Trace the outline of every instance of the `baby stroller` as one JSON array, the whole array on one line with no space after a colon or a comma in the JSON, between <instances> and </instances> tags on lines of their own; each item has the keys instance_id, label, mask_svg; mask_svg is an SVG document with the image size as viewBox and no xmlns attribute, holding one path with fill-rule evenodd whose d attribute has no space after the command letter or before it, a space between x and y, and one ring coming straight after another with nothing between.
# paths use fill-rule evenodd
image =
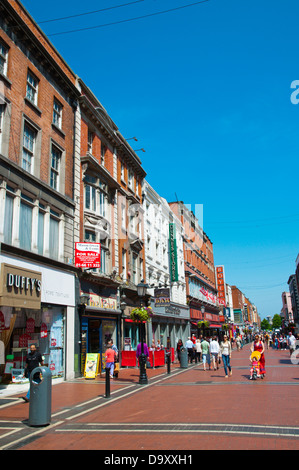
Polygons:
<instances>
[{"instance_id":1,"label":"baby stroller","mask_svg":"<svg viewBox=\"0 0 299 470\"><path fill-rule=\"evenodd\" d=\"M250 376L250 380L255 380L258 378L264 378L264 375L260 373L260 360L261 356L260 352L256 351L253 351L250 357L251 365Z\"/></svg>"}]
</instances>

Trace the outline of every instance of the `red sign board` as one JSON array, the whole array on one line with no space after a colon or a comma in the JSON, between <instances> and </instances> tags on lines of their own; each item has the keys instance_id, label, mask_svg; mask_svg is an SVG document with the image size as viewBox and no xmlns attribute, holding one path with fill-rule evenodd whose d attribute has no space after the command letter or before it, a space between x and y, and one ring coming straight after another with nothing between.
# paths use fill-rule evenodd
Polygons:
<instances>
[{"instance_id":1,"label":"red sign board","mask_svg":"<svg viewBox=\"0 0 299 470\"><path fill-rule=\"evenodd\" d=\"M101 264L100 262L101 254L101 247L100 243L86 243L77 242L75 245L75 266L85 268L100 268Z\"/></svg>"},{"instance_id":2,"label":"red sign board","mask_svg":"<svg viewBox=\"0 0 299 470\"><path fill-rule=\"evenodd\" d=\"M225 288L224 271L224 267L222 266L217 266L216 269L216 276L218 292L218 300L219 304L224 305L225 307L226 303Z\"/></svg>"}]
</instances>

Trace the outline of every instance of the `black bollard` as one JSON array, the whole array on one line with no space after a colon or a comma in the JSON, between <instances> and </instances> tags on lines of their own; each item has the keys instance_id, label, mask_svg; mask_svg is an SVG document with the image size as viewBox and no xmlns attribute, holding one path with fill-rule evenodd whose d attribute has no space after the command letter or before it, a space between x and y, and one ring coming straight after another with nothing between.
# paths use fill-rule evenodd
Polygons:
<instances>
[{"instance_id":1,"label":"black bollard","mask_svg":"<svg viewBox=\"0 0 299 470\"><path fill-rule=\"evenodd\" d=\"M171 364L170 357L170 352L168 352L167 355L167 373L170 374L170 362Z\"/></svg>"},{"instance_id":2,"label":"black bollard","mask_svg":"<svg viewBox=\"0 0 299 470\"><path fill-rule=\"evenodd\" d=\"M108 368L106 368L105 386L105 398L110 398L110 369Z\"/></svg>"}]
</instances>

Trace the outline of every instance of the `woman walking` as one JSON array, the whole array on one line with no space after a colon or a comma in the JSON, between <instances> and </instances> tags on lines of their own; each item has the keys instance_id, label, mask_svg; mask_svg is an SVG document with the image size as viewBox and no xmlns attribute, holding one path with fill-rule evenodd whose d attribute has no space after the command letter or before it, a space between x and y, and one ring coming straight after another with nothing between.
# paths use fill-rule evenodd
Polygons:
<instances>
[{"instance_id":1,"label":"woman walking","mask_svg":"<svg viewBox=\"0 0 299 470\"><path fill-rule=\"evenodd\" d=\"M260 339L259 335L255 335L255 338L251 346L251 352L257 351L261 353L260 361L260 373L261 375L265 375L266 371L265 370L265 361L264 350L265 352L264 344Z\"/></svg>"},{"instance_id":2,"label":"woman walking","mask_svg":"<svg viewBox=\"0 0 299 470\"><path fill-rule=\"evenodd\" d=\"M231 344L226 335L225 334L223 342L221 342L221 346L220 346L222 357L225 373L225 377L228 378L228 369L231 377L232 373L232 371L230 363L231 353Z\"/></svg>"}]
</instances>

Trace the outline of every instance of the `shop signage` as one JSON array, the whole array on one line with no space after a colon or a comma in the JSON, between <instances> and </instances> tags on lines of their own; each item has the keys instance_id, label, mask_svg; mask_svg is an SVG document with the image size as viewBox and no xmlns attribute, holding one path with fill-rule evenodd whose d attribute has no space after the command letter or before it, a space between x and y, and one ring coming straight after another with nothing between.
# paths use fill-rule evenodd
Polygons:
<instances>
[{"instance_id":1,"label":"shop signage","mask_svg":"<svg viewBox=\"0 0 299 470\"><path fill-rule=\"evenodd\" d=\"M163 288L161 289L154 289L155 306L163 306L170 305L170 289L168 288Z\"/></svg>"},{"instance_id":2,"label":"shop signage","mask_svg":"<svg viewBox=\"0 0 299 470\"><path fill-rule=\"evenodd\" d=\"M218 300L219 304L226 306L225 286L224 271L224 266L216 266L216 275L218 294Z\"/></svg>"},{"instance_id":3,"label":"shop signage","mask_svg":"<svg viewBox=\"0 0 299 470\"><path fill-rule=\"evenodd\" d=\"M85 364L84 375L86 379L95 379L97 374L98 374L99 362L100 355L95 353L88 353L86 356L86 360Z\"/></svg>"},{"instance_id":4,"label":"shop signage","mask_svg":"<svg viewBox=\"0 0 299 470\"><path fill-rule=\"evenodd\" d=\"M177 282L178 280L178 276L177 255L176 234L176 227L174 223L170 223L169 226L169 238L170 260L170 272L171 282Z\"/></svg>"},{"instance_id":5,"label":"shop signage","mask_svg":"<svg viewBox=\"0 0 299 470\"><path fill-rule=\"evenodd\" d=\"M90 293L88 294L87 306L92 307L103 309L109 309L116 310L117 308L117 300L113 298L111 298L101 297L95 294ZM85 293L81 292L81 295L84 294L86 295Z\"/></svg>"},{"instance_id":6,"label":"shop signage","mask_svg":"<svg viewBox=\"0 0 299 470\"><path fill-rule=\"evenodd\" d=\"M1 268L0 299L0 304L7 306L28 308L35 309L40 309L41 300L42 280L41 273L2 263Z\"/></svg>"},{"instance_id":7,"label":"shop signage","mask_svg":"<svg viewBox=\"0 0 299 470\"><path fill-rule=\"evenodd\" d=\"M101 243L85 243L75 242L75 266L85 268L101 268Z\"/></svg>"},{"instance_id":8,"label":"shop signage","mask_svg":"<svg viewBox=\"0 0 299 470\"><path fill-rule=\"evenodd\" d=\"M165 313L172 314L170 315L175 315L179 316L181 312L180 308L172 306L166 306L165 309Z\"/></svg>"}]
</instances>

